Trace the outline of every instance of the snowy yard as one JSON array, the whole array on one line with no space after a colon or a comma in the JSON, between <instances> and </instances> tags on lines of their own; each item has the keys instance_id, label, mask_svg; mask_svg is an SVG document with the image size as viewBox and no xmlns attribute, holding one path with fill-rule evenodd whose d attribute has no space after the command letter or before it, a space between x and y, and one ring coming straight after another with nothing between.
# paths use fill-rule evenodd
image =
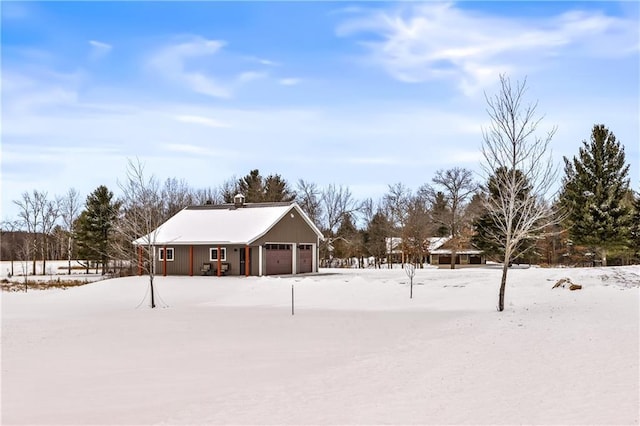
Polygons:
<instances>
[{"instance_id":1,"label":"snowy yard","mask_svg":"<svg viewBox=\"0 0 640 426\"><path fill-rule=\"evenodd\" d=\"M613 268L565 269L518 268L510 270L505 313L496 312L500 269L485 268L452 270L430 268L415 271L413 299L409 299L409 281L403 270L322 270L320 274L301 277L157 277L161 308L153 310L142 303L149 284L145 277L113 279L64 290L2 293L2 424L444 424L639 424L639 312L640 266ZM584 287L578 291L550 287L563 276ZM295 287L295 315L291 316L291 285Z\"/></svg>"}]
</instances>

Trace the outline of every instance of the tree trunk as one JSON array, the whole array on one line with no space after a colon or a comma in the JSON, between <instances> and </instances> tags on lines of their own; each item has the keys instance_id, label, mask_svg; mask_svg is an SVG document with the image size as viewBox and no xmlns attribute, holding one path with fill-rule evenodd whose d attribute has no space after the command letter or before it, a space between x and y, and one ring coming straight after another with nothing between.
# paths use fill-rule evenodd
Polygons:
<instances>
[{"instance_id":1,"label":"tree trunk","mask_svg":"<svg viewBox=\"0 0 640 426\"><path fill-rule=\"evenodd\" d=\"M33 246L32 259L32 275L36 276L36 260L37 246L37 242L34 238Z\"/></svg>"},{"instance_id":2,"label":"tree trunk","mask_svg":"<svg viewBox=\"0 0 640 426\"><path fill-rule=\"evenodd\" d=\"M507 256L505 256L503 267L501 282L499 296L499 300L498 311L502 312L504 309L504 299L506 286L506 282L509 264L509 260Z\"/></svg>"},{"instance_id":3,"label":"tree trunk","mask_svg":"<svg viewBox=\"0 0 640 426\"><path fill-rule=\"evenodd\" d=\"M150 282L151 300L151 308L155 308L155 299L153 283L154 278L153 274L150 274L149 276Z\"/></svg>"},{"instance_id":4,"label":"tree trunk","mask_svg":"<svg viewBox=\"0 0 640 426\"><path fill-rule=\"evenodd\" d=\"M43 242L43 246L41 251L42 261L42 275L46 275L46 259L48 256L46 246L46 238Z\"/></svg>"},{"instance_id":5,"label":"tree trunk","mask_svg":"<svg viewBox=\"0 0 640 426\"><path fill-rule=\"evenodd\" d=\"M71 275L71 252L72 240L70 235L68 238L67 250L68 268L68 275Z\"/></svg>"},{"instance_id":6,"label":"tree trunk","mask_svg":"<svg viewBox=\"0 0 640 426\"><path fill-rule=\"evenodd\" d=\"M103 277L106 273L107 263L107 259L108 259L106 255L103 255L101 260L102 264L102 271L101 275L103 275Z\"/></svg>"},{"instance_id":7,"label":"tree trunk","mask_svg":"<svg viewBox=\"0 0 640 426\"><path fill-rule=\"evenodd\" d=\"M457 253L455 249L452 249L451 256L450 270L451 269L455 269L455 266Z\"/></svg>"}]
</instances>

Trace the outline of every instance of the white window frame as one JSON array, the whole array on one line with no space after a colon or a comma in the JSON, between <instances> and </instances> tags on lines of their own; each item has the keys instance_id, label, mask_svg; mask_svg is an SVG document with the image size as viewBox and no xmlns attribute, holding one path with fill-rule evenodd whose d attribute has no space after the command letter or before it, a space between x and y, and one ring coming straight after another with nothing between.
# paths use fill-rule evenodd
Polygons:
<instances>
[{"instance_id":1,"label":"white window frame","mask_svg":"<svg viewBox=\"0 0 640 426\"><path fill-rule=\"evenodd\" d=\"M166 247L167 253L170 253L166 261L170 262L174 261L175 257L175 251L173 247ZM159 247L158 250L158 260L164 262L164 253L165 247Z\"/></svg>"},{"instance_id":2,"label":"white window frame","mask_svg":"<svg viewBox=\"0 0 640 426\"><path fill-rule=\"evenodd\" d=\"M215 261L217 262L217 247L214 247L210 248L210 261ZM226 262L227 256L226 257L227 251L226 247L220 247L221 257L220 261L222 262ZM216 258L214 258L214 253L215 253Z\"/></svg>"}]
</instances>

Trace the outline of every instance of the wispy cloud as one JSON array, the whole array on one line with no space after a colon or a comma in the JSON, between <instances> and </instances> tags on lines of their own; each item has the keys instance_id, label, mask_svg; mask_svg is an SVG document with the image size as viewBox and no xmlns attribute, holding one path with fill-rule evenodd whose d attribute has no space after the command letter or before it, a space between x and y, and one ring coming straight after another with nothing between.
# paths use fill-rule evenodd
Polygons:
<instances>
[{"instance_id":1,"label":"wispy cloud","mask_svg":"<svg viewBox=\"0 0 640 426\"><path fill-rule=\"evenodd\" d=\"M256 62L262 65L273 67L279 66L282 65L278 62L269 59L258 57L252 56L248 56L247 55L246 60L253 62Z\"/></svg>"},{"instance_id":2,"label":"wispy cloud","mask_svg":"<svg viewBox=\"0 0 640 426\"><path fill-rule=\"evenodd\" d=\"M286 86L290 86L297 85L301 82L301 79L297 78L283 78L278 81L280 85Z\"/></svg>"},{"instance_id":3,"label":"wispy cloud","mask_svg":"<svg viewBox=\"0 0 640 426\"><path fill-rule=\"evenodd\" d=\"M268 76L268 72L258 71L247 71L240 73L236 78L236 82L239 84L245 83L265 78Z\"/></svg>"},{"instance_id":4,"label":"wispy cloud","mask_svg":"<svg viewBox=\"0 0 640 426\"><path fill-rule=\"evenodd\" d=\"M230 125L221 121L206 117L194 115L180 115L175 118L179 121L186 123L192 123L206 126L214 128L226 128L230 127Z\"/></svg>"},{"instance_id":5,"label":"wispy cloud","mask_svg":"<svg viewBox=\"0 0 640 426\"><path fill-rule=\"evenodd\" d=\"M210 155L212 154L211 150L205 147L189 144L179 143L181 144L172 143L162 144L162 148L167 151L172 152L189 154L200 155Z\"/></svg>"},{"instance_id":6,"label":"wispy cloud","mask_svg":"<svg viewBox=\"0 0 640 426\"><path fill-rule=\"evenodd\" d=\"M220 98L231 98L231 89L222 84L202 69L194 70L188 66L193 59L204 58L210 58L218 53L226 43L219 40L211 40L200 37L193 37L191 40L169 45L161 49L152 56L150 63L153 68L167 79L177 82L198 93Z\"/></svg>"},{"instance_id":7,"label":"wispy cloud","mask_svg":"<svg viewBox=\"0 0 640 426\"><path fill-rule=\"evenodd\" d=\"M165 46L157 51L151 58L149 62L154 71L166 79L183 86L195 92L214 97L227 99L233 97L235 91L249 82L269 78L269 72L262 70L238 70L239 66L248 59L263 65L274 66L275 62L260 58L235 56L228 52L223 56L226 43L220 40L211 40L197 36L186 41Z\"/></svg>"},{"instance_id":8,"label":"wispy cloud","mask_svg":"<svg viewBox=\"0 0 640 426\"><path fill-rule=\"evenodd\" d=\"M90 57L95 60L103 57L107 55L112 49L112 45L108 44L104 42L94 40L90 40L89 43L92 49L91 50Z\"/></svg>"},{"instance_id":9,"label":"wispy cloud","mask_svg":"<svg viewBox=\"0 0 640 426\"><path fill-rule=\"evenodd\" d=\"M402 6L389 10L370 10L345 20L337 29L338 36L359 36L359 42L370 54L369 59L383 68L395 79L411 83L442 79L453 81L465 94L472 94L496 78L497 73L517 71L522 68L532 69L546 58L560 54L570 49L572 53L586 56L625 55L638 50L638 24L631 19L609 16L599 12L571 11L554 17L524 18L498 16L466 10L451 3L430 3Z\"/></svg>"}]
</instances>

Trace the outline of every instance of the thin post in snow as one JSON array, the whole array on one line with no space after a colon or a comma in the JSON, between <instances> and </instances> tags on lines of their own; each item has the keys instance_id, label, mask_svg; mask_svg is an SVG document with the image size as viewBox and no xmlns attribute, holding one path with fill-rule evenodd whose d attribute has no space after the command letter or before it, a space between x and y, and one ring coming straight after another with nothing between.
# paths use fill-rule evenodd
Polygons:
<instances>
[{"instance_id":1,"label":"thin post in snow","mask_svg":"<svg viewBox=\"0 0 640 426\"><path fill-rule=\"evenodd\" d=\"M294 313L294 287L292 284L291 289L291 314L293 317Z\"/></svg>"}]
</instances>

